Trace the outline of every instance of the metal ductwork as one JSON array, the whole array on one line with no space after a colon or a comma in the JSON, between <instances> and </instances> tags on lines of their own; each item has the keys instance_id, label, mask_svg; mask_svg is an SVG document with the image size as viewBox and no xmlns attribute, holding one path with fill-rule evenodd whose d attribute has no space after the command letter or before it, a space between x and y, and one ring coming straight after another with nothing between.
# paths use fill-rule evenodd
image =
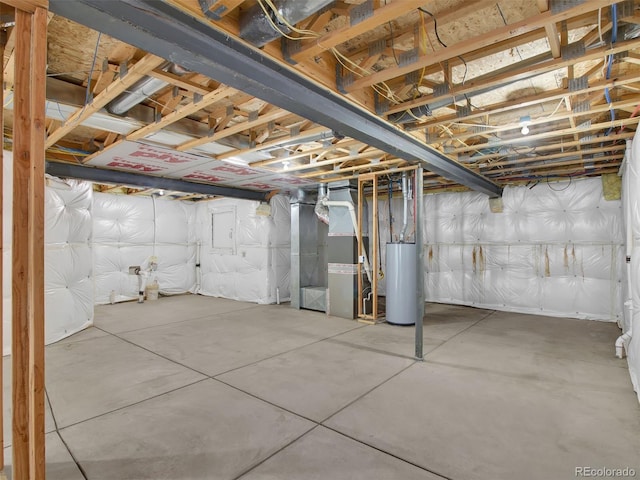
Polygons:
<instances>
[{"instance_id":1,"label":"metal ductwork","mask_svg":"<svg viewBox=\"0 0 640 480\"><path fill-rule=\"evenodd\" d=\"M323 202L328 199L327 190L326 184L318 184L318 197L317 202L314 208L314 212L318 218L321 222L327 225L329 224L329 208Z\"/></svg>"},{"instance_id":2,"label":"metal ductwork","mask_svg":"<svg viewBox=\"0 0 640 480\"><path fill-rule=\"evenodd\" d=\"M286 24L294 25L331 4L334 0L308 0L303 2L298 0L272 0L279 13L274 12L264 0L261 0L252 7L242 13L239 20L241 38L256 46L260 47L292 31ZM268 16L265 10L269 12ZM281 20L285 19L286 23Z\"/></svg>"},{"instance_id":3,"label":"metal ductwork","mask_svg":"<svg viewBox=\"0 0 640 480\"><path fill-rule=\"evenodd\" d=\"M161 79L149 76L145 76L132 85L130 89L113 100L106 106L107 111L116 115L124 115L133 107L139 104L159 91L169 85L169 83ZM174 63L169 63L161 70L180 76L184 75L188 71Z\"/></svg>"}]
</instances>

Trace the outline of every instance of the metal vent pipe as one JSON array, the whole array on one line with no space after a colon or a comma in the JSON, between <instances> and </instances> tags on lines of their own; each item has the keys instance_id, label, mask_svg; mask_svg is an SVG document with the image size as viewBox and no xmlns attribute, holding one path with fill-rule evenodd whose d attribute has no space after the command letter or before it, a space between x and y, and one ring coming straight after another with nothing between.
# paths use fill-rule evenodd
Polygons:
<instances>
[{"instance_id":1,"label":"metal vent pipe","mask_svg":"<svg viewBox=\"0 0 640 480\"><path fill-rule=\"evenodd\" d=\"M269 17L259 2L242 13L239 20L240 32L240 37L256 46L261 47L291 31L282 20L283 17L289 24L294 25L331 4L334 0L309 0L305 1L295 0L273 0L273 4L277 7L278 15L269 8L265 1L261 3L269 13Z\"/></svg>"},{"instance_id":2,"label":"metal vent pipe","mask_svg":"<svg viewBox=\"0 0 640 480\"><path fill-rule=\"evenodd\" d=\"M106 107L107 111L116 115L125 115L130 109L139 104L151 96L169 85L166 81L150 76L145 76L132 85L128 91L120 95L110 102ZM180 76L184 75L188 71L174 63L170 63L163 68L164 71Z\"/></svg>"}]
</instances>

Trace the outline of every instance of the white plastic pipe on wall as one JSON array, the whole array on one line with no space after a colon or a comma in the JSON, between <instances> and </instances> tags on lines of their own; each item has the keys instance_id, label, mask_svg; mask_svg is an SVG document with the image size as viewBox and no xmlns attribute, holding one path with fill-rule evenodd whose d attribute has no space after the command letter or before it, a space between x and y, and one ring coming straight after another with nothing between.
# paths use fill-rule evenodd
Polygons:
<instances>
[{"instance_id":1,"label":"white plastic pipe on wall","mask_svg":"<svg viewBox=\"0 0 640 480\"><path fill-rule=\"evenodd\" d=\"M405 237L408 224L408 205L409 197L407 176L407 172L402 172L402 183L403 205L403 223L400 235L400 241L402 244L405 240Z\"/></svg>"},{"instance_id":2,"label":"white plastic pipe on wall","mask_svg":"<svg viewBox=\"0 0 640 480\"><path fill-rule=\"evenodd\" d=\"M632 337L633 333L633 314L634 310L633 303L633 295L631 262L631 258L633 247L633 233L631 207L632 207L629 197L631 193L631 175L632 141L627 139L624 161L623 175L626 204L624 205L625 217L625 228L626 240L625 245L626 273L628 297L623 304L627 310L628 319L627 330L615 340L615 350L617 358L623 358L628 344Z\"/></svg>"},{"instance_id":3,"label":"white plastic pipe on wall","mask_svg":"<svg viewBox=\"0 0 640 480\"><path fill-rule=\"evenodd\" d=\"M347 201L332 201L325 198L322 200L322 204L328 207L343 207L348 209L352 221L354 232L358 232L358 224L354 206L351 202ZM368 257L364 248L360 248L364 259L363 265L364 264L365 271L369 282L372 282L371 269L369 264Z\"/></svg>"},{"instance_id":4,"label":"white plastic pipe on wall","mask_svg":"<svg viewBox=\"0 0 640 480\"><path fill-rule=\"evenodd\" d=\"M199 293L201 285L201 277L202 273L201 268L201 243L199 240L196 245L196 261L195 265L196 269L196 280L195 293Z\"/></svg>"}]
</instances>

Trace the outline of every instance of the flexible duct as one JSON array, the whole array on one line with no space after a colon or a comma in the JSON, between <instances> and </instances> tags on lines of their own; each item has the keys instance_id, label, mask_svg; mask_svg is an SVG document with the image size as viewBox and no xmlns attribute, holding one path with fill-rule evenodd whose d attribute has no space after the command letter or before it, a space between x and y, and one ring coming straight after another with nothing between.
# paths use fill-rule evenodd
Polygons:
<instances>
[{"instance_id":1,"label":"flexible duct","mask_svg":"<svg viewBox=\"0 0 640 480\"><path fill-rule=\"evenodd\" d=\"M308 0L303 2L298 0L273 0L273 4L277 7L278 13L271 11L269 6L263 1L256 4L242 13L239 20L240 37L256 46L261 47L283 35L291 32L286 23L294 25L331 4L334 0ZM265 9L269 12L268 17ZM286 22L281 21L284 17Z\"/></svg>"},{"instance_id":2,"label":"flexible duct","mask_svg":"<svg viewBox=\"0 0 640 480\"><path fill-rule=\"evenodd\" d=\"M120 95L110 102L106 107L107 111L115 115L123 115L136 105L142 102L157 92L169 85L169 83L161 79L149 76L145 76L132 85L127 92ZM170 63L163 68L164 71L180 76L184 75L188 71L174 63Z\"/></svg>"},{"instance_id":3,"label":"flexible duct","mask_svg":"<svg viewBox=\"0 0 640 480\"><path fill-rule=\"evenodd\" d=\"M326 184L319 184L318 189L318 197L317 202L314 208L314 212L320 221L328 225L329 223L329 208L323 202L324 200L328 200L326 189Z\"/></svg>"}]
</instances>

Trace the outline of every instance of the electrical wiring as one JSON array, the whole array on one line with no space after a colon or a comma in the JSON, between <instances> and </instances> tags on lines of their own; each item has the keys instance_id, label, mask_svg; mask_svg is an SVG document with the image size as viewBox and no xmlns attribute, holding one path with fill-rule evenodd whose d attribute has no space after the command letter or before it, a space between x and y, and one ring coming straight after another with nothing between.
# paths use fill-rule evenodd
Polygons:
<instances>
[{"instance_id":1,"label":"electrical wiring","mask_svg":"<svg viewBox=\"0 0 640 480\"><path fill-rule=\"evenodd\" d=\"M391 48L393 56L397 66L401 65L400 64L395 51L394 39L394 35L392 23L390 20L388 23L390 29L391 41Z\"/></svg>"},{"instance_id":2,"label":"electrical wiring","mask_svg":"<svg viewBox=\"0 0 640 480\"><path fill-rule=\"evenodd\" d=\"M257 0L269 22L274 29L286 38L296 41L308 39L317 39L321 36L316 32L309 30L298 29L288 21L278 10L271 0ZM334 47L328 49L336 58L341 65L350 72L360 76L370 75L372 72L363 68L341 53ZM393 103L401 103L402 100L397 97L386 83L382 82L381 84L384 88L374 85L371 87L379 94ZM281 23L287 27L291 31L298 33L303 36L296 37L290 36L279 27L272 19L267 6L272 10ZM362 73L358 72L359 69Z\"/></svg>"},{"instance_id":3,"label":"electrical wiring","mask_svg":"<svg viewBox=\"0 0 640 480\"><path fill-rule=\"evenodd\" d=\"M615 111L612 105L609 89L607 86L604 90L605 99L610 107L610 115L612 124L605 134L605 136L609 136L612 131L613 131L614 127L613 123L615 122ZM617 4L611 5L612 25L612 35L611 42L613 46L617 41ZM606 79L610 79L611 75L613 60L613 55L609 55L608 58L606 72Z\"/></svg>"},{"instance_id":4,"label":"electrical wiring","mask_svg":"<svg viewBox=\"0 0 640 480\"><path fill-rule=\"evenodd\" d=\"M89 101L91 93L91 84L95 67L101 37L102 33L98 31L98 34L94 51L91 67L89 71L89 76L88 76L86 92L85 97L85 108Z\"/></svg>"}]
</instances>

